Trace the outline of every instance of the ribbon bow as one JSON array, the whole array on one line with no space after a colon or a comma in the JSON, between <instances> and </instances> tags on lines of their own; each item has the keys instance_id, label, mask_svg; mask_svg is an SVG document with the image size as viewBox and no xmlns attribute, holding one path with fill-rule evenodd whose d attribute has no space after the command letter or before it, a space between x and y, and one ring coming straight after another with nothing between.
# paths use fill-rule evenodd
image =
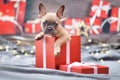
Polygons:
<instances>
[{"instance_id":1,"label":"ribbon bow","mask_svg":"<svg viewBox=\"0 0 120 80\"><path fill-rule=\"evenodd\" d=\"M67 29L71 29L70 34L75 34L75 27L76 27L80 26L81 22L79 21L74 20L76 19L72 19L72 25L66 25L65 28Z\"/></svg>"},{"instance_id":2,"label":"ribbon bow","mask_svg":"<svg viewBox=\"0 0 120 80\"><path fill-rule=\"evenodd\" d=\"M73 29L77 26L79 26L81 22L79 21L74 20L76 19L72 19L72 25L66 25L65 28L69 29ZM72 26L72 27L71 28L71 26Z\"/></svg>"},{"instance_id":3,"label":"ribbon bow","mask_svg":"<svg viewBox=\"0 0 120 80\"><path fill-rule=\"evenodd\" d=\"M97 16L100 17L101 10L102 10L106 11L106 14L108 10L111 8L110 5L103 5L103 1L100 1L100 2L99 6L94 5L91 9L92 9L92 11L96 12Z\"/></svg>"}]
</instances>

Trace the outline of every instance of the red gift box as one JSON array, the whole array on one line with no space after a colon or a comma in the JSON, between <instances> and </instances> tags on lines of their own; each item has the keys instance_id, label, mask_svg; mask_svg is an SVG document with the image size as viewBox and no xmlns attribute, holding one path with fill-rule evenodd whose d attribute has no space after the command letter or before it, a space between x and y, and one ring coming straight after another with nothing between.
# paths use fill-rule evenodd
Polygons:
<instances>
[{"instance_id":1,"label":"red gift box","mask_svg":"<svg viewBox=\"0 0 120 80\"><path fill-rule=\"evenodd\" d=\"M24 28L26 33L37 33L41 31L41 28L40 23L26 23Z\"/></svg>"},{"instance_id":2,"label":"red gift box","mask_svg":"<svg viewBox=\"0 0 120 80\"><path fill-rule=\"evenodd\" d=\"M110 32L119 32L120 30L120 8L118 7L112 7L111 14L110 29Z\"/></svg>"},{"instance_id":3,"label":"red gift box","mask_svg":"<svg viewBox=\"0 0 120 80\"><path fill-rule=\"evenodd\" d=\"M109 2L105 0L93 0L92 2L92 6L90 12L90 16L92 16L96 15L97 17L106 18L108 17L108 13L110 9L110 2Z\"/></svg>"},{"instance_id":4,"label":"red gift box","mask_svg":"<svg viewBox=\"0 0 120 80\"><path fill-rule=\"evenodd\" d=\"M74 63L67 65L61 65L59 66L59 70L70 72L73 72L83 74L109 74L109 68L106 66L98 65L91 63L84 63L74 62Z\"/></svg>"},{"instance_id":5,"label":"red gift box","mask_svg":"<svg viewBox=\"0 0 120 80\"><path fill-rule=\"evenodd\" d=\"M72 38L70 42L68 42L65 44L61 46L61 50L60 54L55 57L54 56L54 45L56 38L53 38L47 37L42 40L38 41L37 40L35 44L36 46L36 67L49 68L58 68L58 65L65 64L69 64L75 61L81 61L80 52L80 36L73 36L70 38Z\"/></svg>"},{"instance_id":6,"label":"red gift box","mask_svg":"<svg viewBox=\"0 0 120 80\"><path fill-rule=\"evenodd\" d=\"M59 55L55 57L55 60L56 68L58 68L58 65L67 64L69 64L76 61L80 62L81 60L81 45L80 47L81 43L81 39L80 36L71 36L71 40L66 43L67 44L62 45L60 54Z\"/></svg>"},{"instance_id":7,"label":"red gift box","mask_svg":"<svg viewBox=\"0 0 120 80\"><path fill-rule=\"evenodd\" d=\"M97 18L93 19L93 17L86 17L84 20L86 24L87 26L88 24L89 29L89 33L91 34L95 34L93 35L98 34L102 33L101 25L102 21L102 19L101 18ZM93 20L94 20L94 21L93 22ZM92 24L91 25L91 23L92 23Z\"/></svg>"},{"instance_id":8,"label":"red gift box","mask_svg":"<svg viewBox=\"0 0 120 80\"><path fill-rule=\"evenodd\" d=\"M41 40L35 42L36 50L36 67L41 68L50 68L54 69L55 67L55 62L54 49L54 44L55 38L47 37L46 37Z\"/></svg>"},{"instance_id":9,"label":"red gift box","mask_svg":"<svg viewBox=\"0 0 120 80\"><path fill-rule=\"evenodd\" d=\"M0 34L6 35L9 34L16 34L16 28L15 24L9 21L4 21L0 20Z\"/></svg>"},{"instance_id":10,"label":"red gift box","mask_svg":"<svg viewBox=\"0 0 120 80\"><path fill-rule=\"evenodd\" d=\"M9 2L11 3L3 4L1 2L0 7L0 13L2 13L1 17L2 16L7 15L9 16L13 16L14 18L15 14L14 4L16 3L13 2Z\"/></svg>"},{"instance_id":11,"label":"red gift box","mask_svg":"<svg viewBox=\"0 0 120 80\"><path fill-rule=\"evenodd\" d=\"M65 20L65 28L69 33L71 35L77 35L78 33L77 29L76 28L77 26L78 28L83 20L79 18L69 18Z\"/></svg>"}]
</instances>

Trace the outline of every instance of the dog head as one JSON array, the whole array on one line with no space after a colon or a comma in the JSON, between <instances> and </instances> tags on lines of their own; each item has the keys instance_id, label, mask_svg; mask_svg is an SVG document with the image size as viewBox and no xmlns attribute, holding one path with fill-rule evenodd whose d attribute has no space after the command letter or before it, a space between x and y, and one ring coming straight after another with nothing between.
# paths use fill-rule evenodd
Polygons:
<instances>
[{"instance_id":1,"label":"dog head","mask_svg":"<svg viewBox=\"0 0 120 80\"><path fill-rule=\"evenodd\" d=\"M47 13L46 10L45 6L41 3L39 5L39 16L41 19L41 25L42 29L45 34L55 35L57 32L56 28L57 30L57 28L60 24L60 19L62 18L64 9L65 9L65 6L63 5L61 5L59 9L58 9L56 13L50 13L52 12Z\"/></svg>"}]
</instances>

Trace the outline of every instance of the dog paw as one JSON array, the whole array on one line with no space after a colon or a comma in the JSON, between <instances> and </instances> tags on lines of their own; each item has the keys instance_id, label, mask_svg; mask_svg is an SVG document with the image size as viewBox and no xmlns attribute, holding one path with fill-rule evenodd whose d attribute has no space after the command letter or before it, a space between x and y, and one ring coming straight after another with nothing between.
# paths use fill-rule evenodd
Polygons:
<instances>
[{"instance_id":1,"label":"dog paw","mask_svg":"<svg viewBox=\"0 0 120 80\"><path fill-rule=\"evenodd\" d=\"M43 36L39 37L41 36L37 36L36 35L35 40L40 40L44 37Z\"/></svg>"},{"instance_id":2,"label":"dog paw","mask_svg":"<svg viewBox=\"0 0 120 80\"><path fill-rule=\"evenodd\" d=\"M54 50L54 55L57 56L60 54L60 47L56 47Z\"/></svg>"},{"instance_id":3,"label":"dog paw","mask_svg":"<svg viewBox=\"0 0 120 80\"><path fill-rule=\"evenodd\" d=\"M43 38L43 36L39 34L35 36L35 40L39 40Z\"/></svg>"}]
</instances>

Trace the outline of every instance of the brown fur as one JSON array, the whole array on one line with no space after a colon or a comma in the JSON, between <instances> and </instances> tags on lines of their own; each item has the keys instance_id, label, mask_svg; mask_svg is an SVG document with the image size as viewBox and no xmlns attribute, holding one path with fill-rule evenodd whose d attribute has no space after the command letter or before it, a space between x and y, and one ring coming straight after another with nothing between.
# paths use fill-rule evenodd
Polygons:
<instances>
[{"instance_id":1,"label":"brown fur","mask_svg":"<svg viewBox=\"0 0 120 80\"><path fill-rule=\"evenodd\" d=\"M50 35L53 36L58 37L58 38L55 43L54 46L54 54L57 55L60 53L60 49L61 45L62 45L71 39L70 36L66 30L62 27L61 22L60 20L63 15L64 7L65 9L64 5L61 6L56 13L46 13L46 9L44 5L41 3L39 5L40 16L41 18L41 25L45 20L49 21L53 21L57 22L58 25L56 29L55 30L55 35ZM38 34L36 35L35 39L37 40L41 39L46 35L48 35L44 33L43 25L40 27L42 27L42 31Z\"/></svg>"}]
</instances>

